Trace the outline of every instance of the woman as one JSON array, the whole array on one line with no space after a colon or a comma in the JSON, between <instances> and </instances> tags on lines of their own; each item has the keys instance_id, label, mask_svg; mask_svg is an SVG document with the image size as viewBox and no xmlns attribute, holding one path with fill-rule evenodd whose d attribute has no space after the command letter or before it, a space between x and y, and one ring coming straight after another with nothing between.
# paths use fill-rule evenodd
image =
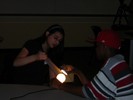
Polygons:
<instances>
[{"instance_id":1,"label":"woman","mask_svg":"<svg viewBox=\"0 0 133 100\"><path fill-rule=\"evenodd\" d=\"M29 40L25 43L22 49L16 58L13 63L14 69L14 81L15 83L26 84L36 84L40 85L42 84L49 83L50 79L54 78L55 76L53 72L50 69L46 61L44 61L48 58L50 58L55 64L56 65L60 67L63 54L64 44L64 29L59 25L56 24L51 26L47 29L46 30L43 35L35 39ZM50 73L50 78L49 76Z\"/></svg>"}]
</instances>

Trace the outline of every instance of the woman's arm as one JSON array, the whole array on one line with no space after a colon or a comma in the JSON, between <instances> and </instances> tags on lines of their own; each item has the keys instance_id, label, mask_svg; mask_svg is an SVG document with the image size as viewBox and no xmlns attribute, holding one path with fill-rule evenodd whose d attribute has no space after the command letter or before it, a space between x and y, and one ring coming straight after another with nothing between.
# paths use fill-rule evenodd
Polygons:
<instances>
[{"instance_id":1,"label":"woman's arm","mask_svg":"<svg viewBox=\"0 0 133 100\"><path fill-rule=\"evenodd\" d=\"M40 52L36 54L28 56L29 52L26 48L23 48L18 55L14 61L13 64L14 67L20 67L27 64L31 63L38 60L43 60L47 59L47 57L46 53L42 52Z\"/></svg>"}]
</instances>

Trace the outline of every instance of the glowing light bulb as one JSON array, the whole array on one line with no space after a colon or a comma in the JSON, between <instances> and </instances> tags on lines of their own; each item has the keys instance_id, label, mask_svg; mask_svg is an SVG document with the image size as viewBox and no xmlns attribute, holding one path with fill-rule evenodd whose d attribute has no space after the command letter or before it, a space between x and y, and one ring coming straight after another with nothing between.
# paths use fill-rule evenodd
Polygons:
<instances>
[{"instance_id":1,"label":"glowing light bulb","mask_svg":"<svg viewBox=\"0 0 133 100\"><path fill-rule=\"evenodd\" d=\"M66 78L66 76L62 73L58 74L56 77L61 83L65 82Z\"/></svg>"},{"instance_id":2,"label":"glowing light bulb","mask_svg":"<svg viewBox=\"0 0 133 100\"><path fill-rule=\"evenodd\" d=\"M66 75L67 75L66 71L65 70L61 70L62 73Z\"/></svg>"}]
</instances>

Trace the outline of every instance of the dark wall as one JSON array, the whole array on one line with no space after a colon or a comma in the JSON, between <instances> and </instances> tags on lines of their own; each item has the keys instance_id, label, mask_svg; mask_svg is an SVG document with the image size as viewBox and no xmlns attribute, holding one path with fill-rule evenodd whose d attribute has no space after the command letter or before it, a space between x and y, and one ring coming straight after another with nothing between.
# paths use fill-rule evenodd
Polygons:
<instances>
[{"instance_id":1,"label":"dark wall","mask_svg":"<svg viewBox=\"0 0 133 100\"><path fill-rule=\"evenodd\" d=\"M114 14L116 12L119 2L118 0L1 0L0 3L0 14L33 14Z\"/></svg>"}]
</instances>

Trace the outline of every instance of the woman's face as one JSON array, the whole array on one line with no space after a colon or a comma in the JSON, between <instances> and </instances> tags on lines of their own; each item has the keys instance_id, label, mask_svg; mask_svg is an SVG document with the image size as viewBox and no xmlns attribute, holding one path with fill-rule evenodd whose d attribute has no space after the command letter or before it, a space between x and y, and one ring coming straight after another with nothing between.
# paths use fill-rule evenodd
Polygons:
<instances>
[{"instance_id":1,"label":"woman's face","mask_svg":"<svg viewBox=\"0 0 133 100\"><path fill-rule=\"evenodd\" d=\"M55 32L54 34L48 35L47 40L47 42L50 48L54 48L54 47L58 46L63 37L61 33L59 32Z\"/></svg>"}]
</instances>

